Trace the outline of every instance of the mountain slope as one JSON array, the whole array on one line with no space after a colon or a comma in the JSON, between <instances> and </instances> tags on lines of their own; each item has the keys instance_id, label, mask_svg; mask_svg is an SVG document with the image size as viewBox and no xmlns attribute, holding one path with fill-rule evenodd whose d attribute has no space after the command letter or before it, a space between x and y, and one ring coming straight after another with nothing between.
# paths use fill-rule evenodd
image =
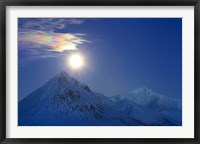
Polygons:
<instances>
[{"instance_id":1,"label":"mountain slope","mask_svg":"<svg viewBox=\"0 0 200 144\"><path fill-rule=\"evenodd\" d=\"M182 123L182 103L181 99L173 98L165 96L161 94L157 93L150 89L146 88L138 88L140 89L136 89L127 94L123 95L117 95L112 97L112 99L117 100L127 100L142 106L159 113L176 121L180 124Z\"/></svg>"},{"instance_id":2,"label":"mountain slope","mask_svg":"<svg viewBox=\"0 0 200 144\"><path fill-rule=\"evenodd\" d=\"M141 104L128 100L127 98L119 99L112 97L113 98L108 97L96 92L94 92L86 85L79 82L73 78L69 76L66 72L62 72L57 75L48 81L48 82L38 89L19 102L18 111L18 125L21 126L107 126L146 125L181 125L174 120L170 117L162 114Z\"/></svg>"},{"instance_id":3,"label":"mountain slope","mask_svg":"<svg viewBox=\"0 0 200 144\"><path fill-rule=\"evenodd\" d=\"M68 76L68 73L62 72L47 82L45 85L38 89L21 101L19 103L19 125L65 125L69 123L71 125L95 125L99 123L106 125L110 124L111 118L107 114L105 109L106 105L103 98L104 96L92 92L88 86L80 83L76 80ZM119 122L112 121L113 125L118 125ZM89 119L89 123L87 123L87 119Z\"/></svg>"}]
</instances>

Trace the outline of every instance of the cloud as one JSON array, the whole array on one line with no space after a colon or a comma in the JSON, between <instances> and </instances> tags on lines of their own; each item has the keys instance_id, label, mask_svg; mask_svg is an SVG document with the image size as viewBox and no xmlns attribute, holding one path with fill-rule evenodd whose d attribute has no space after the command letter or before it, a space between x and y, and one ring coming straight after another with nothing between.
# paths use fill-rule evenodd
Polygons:
<instances>
[{"instance_id":1,"label":"cloud","mask_svg":"<svg viewBox=\"0 0 200 144\"><path fill-rule=\"evenodd\" d=\"M19 65L23 65L35 60L37 60L43 58L53 57L57 57L64 54L68 51L74 51L79 49L79 45L83 44L89 41L84 38L86 34L76 33L67 33L57 32L56 30L61 29L59 30L65 29L65 27L69 24L81 25L84 21L80 19L70 19L48 18L35 19L29 18L20 18L19 20L18 27L18 39Z\"/></svg>"},{"instance_id":2,"label":"cloud","mask_svg":"<svg viewBox=\"0 0 200 144\"><path fill-rule=\"evenodd\" d=\"M44 47L42 48L38 48L40 49L36 48L31 49L29 48L19 49L18 58L19 66L23 66L30 63L30 62L37 61L39 59L51 58L61 56L66 54L66 52L61 52L63 53L52 51L47 50L49 49L48 47Z\"/></svg>"},{"instance_id":3,"label":"cloud","mask_svg":"<svg viewBox=\"0 0 200 144\"><path fill-rule=\"evenodd\" d=\"M18 33L18 40L20 47L18 48L39 48L48 47L48 51L53 51L62 52L66 50L76 50L79 48L77 47L80 43L81 44L88 41L83 38L84 35L82 34L63 33L48 32L36 30L24 30L19 32Z\"/></svg>"},{"instance_id":4,"label":"cloud","mask_svg":"<svg viewBox=\"0 0 200 144\"><path fill-rule=\"evenodd\" d=\"M62 29L66 27L67 25L72 24L78 25L83 23L85 21L82 19L76 19L72 18L70 19L66 18L68 19L60 18L21 18L18 20L19 26L19 28L22 29L30 29L46 31L53 31L58 29Z\"/></svg>"}]
</instances>

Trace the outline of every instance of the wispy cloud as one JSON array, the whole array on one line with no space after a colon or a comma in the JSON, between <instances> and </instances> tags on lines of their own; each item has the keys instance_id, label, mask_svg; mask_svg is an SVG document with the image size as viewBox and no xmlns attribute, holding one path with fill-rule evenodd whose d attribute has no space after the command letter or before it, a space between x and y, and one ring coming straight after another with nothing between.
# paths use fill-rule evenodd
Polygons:
<instances>
[{"instance_id":1,"label":"wispy cloud","mask_svg":"<svg viewBox=\"0 0 200 144\"><path fill-rule=\"evenodd\" d=\"M60 30L64 29L67 25L71 24L75 24L78 25L83 23L84 21L81 19L76 19L44 18L39 19L25 18L21 18L23 19L19 19L18 40L19 57L20 61L19 62L23 64L23 63L27 63L33 60L35 60L41 58L53 57L60 56L63 52L75 50L78 50L80 44L82 44L88 42L85 38L85 34L77 33L67 33L57 32L56 30Z\"/></svg>"},{"instance_id":2,"label":"wispy cloud","mask_svg":"<svg viewBox=\"0 0 200 144\"><path fill-rule=\"evenodd\" d=\"M19 21L19 28L22 29L30 29L46 31L53 31L57 29L62 29L66 27L67 25L72 24L77 24L75 25L81 24L85 21L81 19L76 19L72 18L68 19L67 17L67 19L61 18L20 18Z\"/></svg>"},{"instance_id":3,"label":"wispy cloud","mask_svg":"<svg viewBox=\"0 0 200 144\"><path fill-rule=\"evenodd\" d=\"M85 35L81 34L63 33L48 32L36 30L23 30L18 33L18 41L21 48L39 48L48 47L49 52L50 51L53 51L62 52L66 50L76 50L78 49L77 45L82 44L85 42L88 42L82 37Z\"/></svg>"}]
</instances>

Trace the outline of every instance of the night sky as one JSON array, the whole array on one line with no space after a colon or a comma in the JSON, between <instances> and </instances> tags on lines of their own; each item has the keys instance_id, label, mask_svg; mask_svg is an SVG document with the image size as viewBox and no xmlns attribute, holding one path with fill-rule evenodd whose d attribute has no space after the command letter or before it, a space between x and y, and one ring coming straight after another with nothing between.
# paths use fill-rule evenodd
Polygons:
<instances>
[{"instance_id":1,"label":"night sky","mask_svg":"<svg viewBox=\"0 0 200 144\"><path fill-rule=\"evenodd\" d=\"M18 91L19 101L44 84L51 78L60 72L65 71L70 75L79 81L88 85L93 90L108 96L127 93L137 88L146 87L170 97L182 98L182 18L93 18L87 19L73 18L69 19L57 18L40 18L36 19L26 18L19 18L18 21ZM84 66L78 70L73 70L68 64L68 57L74 53L80 53L84 58Z\"/></svg>"}]
</instances>

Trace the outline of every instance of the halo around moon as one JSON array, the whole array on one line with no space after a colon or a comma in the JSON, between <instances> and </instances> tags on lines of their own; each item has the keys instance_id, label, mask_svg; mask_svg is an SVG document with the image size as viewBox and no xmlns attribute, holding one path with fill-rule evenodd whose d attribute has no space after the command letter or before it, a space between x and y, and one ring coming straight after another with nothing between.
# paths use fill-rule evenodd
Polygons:
<instances>
[{"instance_id":1,"label":"halo around moon","mask_svg":"<svg viewBox=\"0 0 200 144\"><path fill-rule=\"evenodd\" d=\"M75 54L71 54L68 59L68 63L70 67L71 68L77 70L77 69L81 69L84 65L84 59L82 55L78 53L73 53Z\"/></svg>"}]
</instances>

